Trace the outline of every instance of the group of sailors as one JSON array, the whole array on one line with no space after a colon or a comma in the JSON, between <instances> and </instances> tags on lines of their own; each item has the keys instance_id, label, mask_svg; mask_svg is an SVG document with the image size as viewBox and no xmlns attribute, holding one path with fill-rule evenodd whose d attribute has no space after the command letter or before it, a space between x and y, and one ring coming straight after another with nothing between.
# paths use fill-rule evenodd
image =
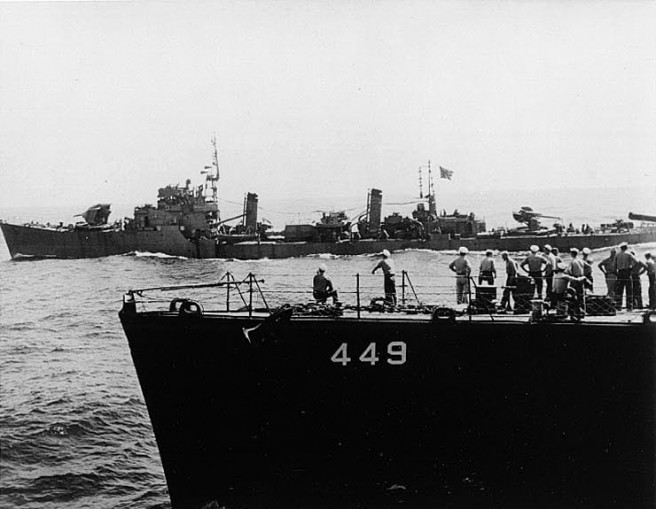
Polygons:
<instances>
[{"instance_id":1,"label":"group of sailors","mask_svg":"<svg viewBox=\"0 0 656 509\"><path fill-rule=\"evenodd\" d=\"M571 314L580 316L584 314L584 295L594 289L593 262L590 258L591 250L586 247L579 251L576 247L569 250L570 260L565 262L561 257L558 248L546 244L541 251L538 245L530 245L530 252L519 264L505 251L500 254L505 266L506 279L499 309L507 312L513 310L511 300L516 303L520 279L530 278L534 284L533 294L529 298L545 299L553 308L569 299L572 305ZM623 242L619 250L611 249L609 257L599 262L598 267L605 277L607 288L607 296L611 298L615 309L621 309L626 294L626 308L630 310L643 308L641 276L646 273L649 284L649 309L656 309L656 267L655 260L651 253L646 253L644 262L628 249L628 244ZM471 290L472 266L467 256L469 252L466 247L460 247L457 258L449 264L449 269L456 274L456 300L458 304L468 304ZM395 269L390 252L385 249L381 254L381 258L372 271L372 275L380 269L384 277L385 303L396 306ZM337 292L326 272L326 266L321 263L313 279L313 296L320 303L332 297L334 305L339 303ZM492 250L487 250L479 265L478 284L493 286L498 276Z\"/></svg>"},{"instance_id":2,"label":"group of sailors","mask_svg":"<svg viewBox=\"0 0 656 509\"><path fill-rule=\"evenodd\" d=\"M511 299L516 300L514 294L518 287L518 280L523 277L529 277L534 283L534 292L531 297L543 298L553 306L566 299L570 287L575 297L573 314L583 314L583 297L586 292L592 292L594 283L593 272L593 262L590 258L591 249L585 247L580 251L576 248L571 248L569 252L570 258L568 262L563 261L557 248L546 244L542 250L536 245L530 246L530 252L519 264L504 251L501 255L505 265L506 279L500 307L507 312L512 310ZM609 257L598 264L600 270L605 276L607 288L607 296L611 298L616 309L622 308L624 293L626 297L626 308L630 310L643 308L641 276L646 273L649 284L649 309L656 309L656 270L654 257L650 253L646 253L644 262L628 249L628 244L625 242L620 245L620 250L612 249ZM469 250L465 247L460 247L458 256L448 267L456 274L456 300L458 304L467 304L470 292L470 280L472 276L472 268L467 256ZM497 275L492 250L487 250L479 266L478 285L494 285ZM523 270L527 275L520 274L519 269Z\"/></svg>"}]
</instances>

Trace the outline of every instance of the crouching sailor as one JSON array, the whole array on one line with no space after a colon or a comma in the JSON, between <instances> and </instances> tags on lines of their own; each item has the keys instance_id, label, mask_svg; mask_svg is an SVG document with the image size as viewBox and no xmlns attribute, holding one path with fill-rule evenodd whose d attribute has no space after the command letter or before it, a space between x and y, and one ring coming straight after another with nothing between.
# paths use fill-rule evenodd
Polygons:
<instances>
[{"instance_id":1,"label":"crouching sailor","mask_svg":"<svg viewBox=\"0 0 656 509\"><path fill-rule=\"evenodd\" d=\"M338 304L338 296L337 292L334 288L331 279L325 275L326 269L325 264L321 264L318 268L313 280L313 296L318 302L323 303L331 296L333 300L333 304Z\"/></svg>"}]
</instances>

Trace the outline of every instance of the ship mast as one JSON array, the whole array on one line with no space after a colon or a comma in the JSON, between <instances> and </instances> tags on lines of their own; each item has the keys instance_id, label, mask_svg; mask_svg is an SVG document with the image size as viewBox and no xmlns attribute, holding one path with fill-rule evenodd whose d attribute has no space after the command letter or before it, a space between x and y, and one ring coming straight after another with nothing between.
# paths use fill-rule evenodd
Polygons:
<instances>
[{"instance_id":1,"label":"ship mast","mask_svg":"<svg viewBox=\"0 0 656 509\"><path fill-rule=\"evenodd\" d=\"M212 201L216 203L218 201L217 184L220 177L219 169L218 154L218 149L216 135L214 134L211 139L212 144L214 149L213 152L212 171L208 172L206 176L206 181L210 181L212 192Z\"/></svg>"},{"instance_id":2,"label":"ship mast","mask_svg":"<svg viewBox=\"0 0 656 509\"><path fill-rule=\"evenodd\" d=\"M428 160L428 192L427 196L429 208L429 214L437 218L436 200L435 191L435 186L433 182L431 164L430 160ZM423 198L422 171L423 167L421 165L419 168L419 178L420 198Z\"/></svg>"}]
</instances>

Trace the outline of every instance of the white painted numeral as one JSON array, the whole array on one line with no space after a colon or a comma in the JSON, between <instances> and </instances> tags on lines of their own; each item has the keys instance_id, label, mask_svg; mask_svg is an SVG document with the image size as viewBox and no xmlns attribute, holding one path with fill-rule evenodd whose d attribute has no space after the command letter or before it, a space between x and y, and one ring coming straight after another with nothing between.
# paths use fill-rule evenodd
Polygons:
<instances>
[{"instance_id":1,"label":"white painted numeral","mask_svg":"<svg viewBox=\"0 0 656 509\"><path fill-rule=\"evenodd\" d=\"M347 355L347 343L342 343L332 356L330 361L337 363L341 363L345 367L351 360Z\"/></svg>"},{"instance_id":2,"label":"white painted numeral","mask_svg":"<svg viewBox=\"0 0 656 509\"><path fill-rule=\"evenodd\" d=\"M376 364L380 359L380 358L376 356L376 343L372 342L368 346L359 358L360 362L369 362L372 366Z\"/></svg>"},{"instance_id":3,"label":"white painted numeral","mask_svg":"<svg viewBox=\"0 0 656 509\"><path fill-rule=\"evenodd\" d=\"M386 361L391 365L400 365L405 364L406 360L406 343L401 341L395 341L388 344L387 352L390 357Z\"/></svg>"}]
</instances>

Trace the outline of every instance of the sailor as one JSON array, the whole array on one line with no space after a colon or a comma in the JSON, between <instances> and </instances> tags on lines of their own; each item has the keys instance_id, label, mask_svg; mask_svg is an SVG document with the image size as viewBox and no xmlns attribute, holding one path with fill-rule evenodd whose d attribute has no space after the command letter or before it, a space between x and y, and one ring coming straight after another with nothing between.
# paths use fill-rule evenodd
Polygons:
<instances>
[{"instance_id":1,"label":"sailor","mask_svg":"<svg viewBox=\"0 0 656 509\"><path fill-rule=\"evenodd\" d=\"M530 248L531 253L521 262L520 267L527 272L530 277L533 278L538 298L542 298L543 272L548 263L546 259L539 254L539 247L536 245L531 245Z\"/></svg>"},{"instance_id":2,"label":"sailor","mask_svg":"<svg viewBox=\"0 0 656 509\"><path fill-rule=\"evenodd\" d=\"M620 244L620 251L616 254L614 263L617 276L616 297L616 307L621 310L623 295L626 290L626 306L628 310L632 310L633 306L633 288L631 274L631 270L636 261L634 256L628 250L628 245L625 241Z\"/></svg>"},{"instance_id":3,"label":"sailor","mask_svg":"<svg viewBox=\"0 0 656 509\"><path fill-rule=\"evenodd\" d=\"M633 296L632 300L634 309L643 309L642 291L641 280L641 275L647 271L647 267L646 263L636 257L633 267L631 269L631 275L633 291ZM631 250L631 254L635 257L635 251Z\"/></svg>"},{"instance_id":4,"label":"sailor","mask_svg":"<svg viewBox=\"0 0 656 509\"><path fill-rule=\"evenodd\" d=\"M386 249L384 249L381 254L382 258L372 271L373 275L379 268L383 270L384 280L385 302L391 305L396 305L395 272L394 262L391 258L390 252Z\"/></svg>"},{"instance_id":5,"label":"sailor","mask_svg":"<svg viewBox=\"0 0 656 509\"><path fill-rule=\"evenodd\" d=\"M359 227L357 222L354 222L351 228L351 238L352 240L357 241L361 239L361 236L359 231Z\"/></svg>"},{"instance_id":6,"label":"sailor","mask_svg":"<svg viewBox=\"0 0 656 509\"><path fill-rule=\"evenodd\" d=\"M552 247L547 243L543 248L544 255L542 256L547 260L547 264L545 268L546 298L548 300L550 299L552 291L553 275L556 264L557 263L556 258L552 251Z\"/></svg>"},{"instance_id":7,"label":"sailor","mask_svg":"<svg viewBox=\"0 0 656 509\"><path fill-rule=\"evenodd\" d=\"M504 251L502 254L502 259L504 260L507 277L503 293L502 299L500 303L502 310L511 311L512 309L510 302L511 295L513 295L513 301L514 299L514 291L516 287L517 273L517 263L509 257L508 252Z\"/></svg>"},{"instance_id":8,"label":"sailor","mask_svg":"<svg viewBox=\"0 0 656 509\"><path fill-rule=\"evenodd\" d=\"M645 256L646 261L645 262L647 269L646 271L647 273L649 284L648 294L649 298L649 309L656 310L656 264L653 257L650 253L646 253Z\"/></svg>"},{"instance_id":9,"label":"sailor","mask_svg":"<svg viewBox=\"0 0 656 509\"><path fill-rule=\"evenodd\" d=\"M615 294L617 282L617 277L615 263L616 249L612 248L610 252L609 256L600 262L599 262L598 266L600 270L604 275L607 286L607 296L611 297L611 299L615 299Z\"/></svg>"},{"instance_id":10,"label":"sailor","mask_svg":"<svg viewBox=\"0 0 656 509\"><path fill-rule=\"evenodd\" d=\"M468 296L470 292L469 281L471 273L471 266L466 256L469 250L465 247L459 247L459 257L452 261L449 267L456 275L456 295L458 304L464 304L468 303Z\"/></svg>"},{"instance_id":11,"label":"sailor","mask_svg":"<svg viewBox=\"0 0 656 509\"><path fill-rule=\"evenodd\" d=\"M567 300L567 292L569 285L577 283L581 286L585 276L576 277L568 273L568 269L572 266L562 261L557 263L554 270L554 274L552 292L552 305L558 310L557 314L562 314ZM574 302L574 306L571 312L573 317L580 318L582 314L580 308L577 297Z\"/></svg>"},{"instance_id":12,"label":"sailor","mask_svg":"<svg viewBox=\"0 0 656 509\"><path fill-rule=\"evenodd\" d=\"M556 247L552 247L551 251L555 258L555 260L554 269L558 262L559 263L563 261L559 254L559 249Z\"/></svg>"},{"instance_id":13,"label":"sailor","mask_svg":"<svg viewBox=\"0 0 656 509\"><path fill-rule=\"evenodd\" d=\"M576 248L571 248L570 251L571 260L565 272L565 274L571 276L571 287L576 291L576 298L574 304L574 308L572 311L574 316L583 316L584 296L584 291L585 271L583 260L578 258L579 250Z\"/></svg>"},{"instance_id":14,"label":"sailor","mask_svg":"<svg viewBox=\"0 0 656 509\"><path fill-rule=\"evenodd\" d=\"M494 264L494 260L492 256L493 252L492 250L488 249L485 254L485 257L481 260L479 268L479 273L478 284L481 286L484 281L490 285L494 285L494 281L496 277L496 269Z\"/></svg>"},{"instance_id":15,"label":"sailor","mask_svg":"<svg viewBox=\"0 0 656 509\"><path fill-rule=\"evenodd\" d=\"M325 274L327 269L325 264L320 264L313 280L313 296L318 302L323 303L330 297L333 299L333 304L338 304L338 295L334 287L330 278Z\"/></svg>"},{"instance_id":16,"label":"sailor","mask_svg":"<svg viewBox=\"0 0 656 509\"><path fill-rule=\"evenodd\" d=\"M584 247L581 252L582 253L582 257L581 261L583 262L584 275L587 281L584 282L586 287L593 291L592 261L588 259L591 251L588 247Z\"/></svg>"}]
</instances>

